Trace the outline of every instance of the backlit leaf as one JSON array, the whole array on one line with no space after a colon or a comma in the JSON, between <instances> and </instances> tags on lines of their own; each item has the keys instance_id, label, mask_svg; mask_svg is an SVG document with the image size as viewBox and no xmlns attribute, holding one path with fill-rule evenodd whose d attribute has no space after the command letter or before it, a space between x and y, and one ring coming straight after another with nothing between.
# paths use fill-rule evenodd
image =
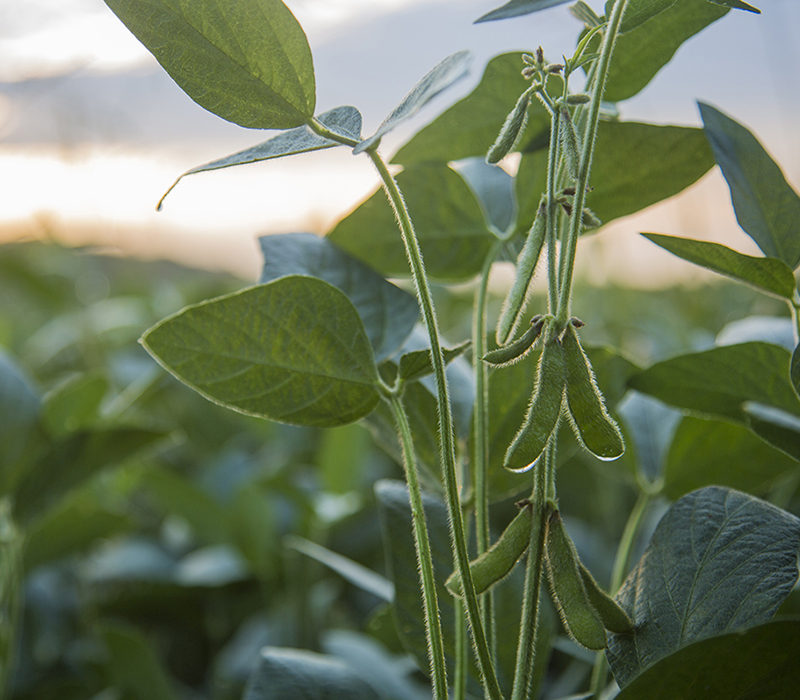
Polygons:
<instances>
[{"instance_id":1,"label":"backlit leaf","mask_svg":"<svg viewBox=\"0 0 800 700\"><path fill-rule=\"evenodd\" d=\"M689 644L716 635L757 625L768 621L792 589L798 577L797 558L800 545L800 519L766 502L740 492L718 487L709 487L689 494L672 505L660 522L645 553L620 590L617 599L637 627L632 635L609 635L608 661L619 685L623 688L638 674L664 657Z\"/></svg>"},{"instance_id":2,"label":"backlit leaf","mask_svg":"<svg viewBox=\"0 0 800 700\"><path fill-rule=\"evenodd\" d=\"M315 80L311 53L305 34L295 18L281 0L247 0L221 3L210 0L106 0L107 5L148 49L182 89L201 106L223 118L245 127L264 129L285 129L302 125L313 116L315 103Z\"/></svg>"},{"instance_id":3,"label":"backlit leaf","mask_svg":"<svg viewBox=\"0 0 800 700\"><path fill-rule=\"evenodd\" d=\"M385 119L374 134L360 143L353 149L353 153L357 154L369 148L378 142L387 133L399 125L415 116L425 104L441 92L466 75L471 56L470 51L460 51L449 56L443 60L423 77Z\"/></svg>"},{"instance_id":4,"label":"backlit leaf","mask_svg":"<svg viewBox=\"0 0 800 700\"><path fill-rule=\"evenodd\" d=\"M184 177L193 174L231 167L339 146L339 142L317 135L308 126L303 125L281 133L260 144L225 157L191 169L182 174L161 198L157 208L160 210L165 199ZM353 140L360 140L362 120L360 112L355 107L343 106L329 111L319 116L318 120L329 129Z\"/></svg>"},{"instance_id":5,"label":"backlit leaf","mask_svg":"<svg viewBox=\"0 0 800 700\"><path fill-rule=\"evenodd\" d=\"M678 0L672 5L634 29L620 36L615 46L603 99L613 102L626 100L640 92L671 59L682 44L710 24L724 16L730 9L711 4L705 0Z\"/></svg>"},{"instance_id":6,"label":"backlit leaf","mask_svg":"<svg viewBox=\"0 0 800 700\"><path fill-rule=\"evenodd\" d=\"M331 427L352 422L370 413L380 399L376 389L377 373L371 347L355 308L343 293L326 282L312 277L290 276L190 307L161 322L144 334L143 345L167 370L210 400L243 413L294 424Z\"/></svg>"},{"instance_id":7,"label":"backlit leaf","mask_svg":"<svg viewBox=\"0 0 800 700\"><path fill-rule=\"evenodd\" d=\"M679 257L693 263L738 280L770 294L784 298L791 299L796 289L796 284L792 270L784 261L774 258L761 258L744 255L720 244L649 233L641 233L644 237Z\"/></svg>"},{"instance_id":8,"label":"backlit leaf","mask_svg":"<svg viewBox=\"0 0 800 700\"><path fill-rule=\"evenodd\" d=\"M480 23L510 18L526 15L565 3L569 0L511 0L505 4L478 18L475 23Z\"/></svg>"},{"instance_id":9,"label":"backlit leaf","mask_svg":"<svg viewBox=\"0 0 800 700\"><path fill-rule=\"evenodd\" d=\"M750 131L710 105L699 103L705 131L714 152L715 157L730 188L732 201L739 224L767 256L781 259L794 270L800 262L800 198L787 182L780 168L769 155Z\"/></svg>"},{"instance_id":10,"label":"backlit leaf","mask_svg":"<svg viewBox=\"0 0 800 700\"><path fill-rule=\"evenodd\" d=\"M429 162L448 162L470 157L484 156L496 138L504 121L520 96L530 86L520 73L524 66L520 51L497 56L489 62L477 87L467 96L448 109L421 130L396 153L391 162L408 165ZM529 108L526 131L519 146L520 150L527 150L534 141L541 147L546 147L550 123L550 117L543 106L535 99Z\"/></svg>"}]
</instances>

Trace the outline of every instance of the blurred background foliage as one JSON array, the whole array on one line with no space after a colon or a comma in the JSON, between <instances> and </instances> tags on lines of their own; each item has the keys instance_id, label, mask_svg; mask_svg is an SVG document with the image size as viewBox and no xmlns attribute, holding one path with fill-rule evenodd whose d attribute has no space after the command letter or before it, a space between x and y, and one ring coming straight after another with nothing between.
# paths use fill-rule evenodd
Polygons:
<instances>
[{"instance_id":1,"label":"blurred background foliage","mask_svg":"<svg viewBox=\"0 0 800 700\"><path fill-rule=\"evenodd\" d=\"M0 381L11 400L0 401L2 449L0 542L4 565L14 565L23 604L14 606L13 590L0 591L1 614L20 614L20 632L5 653L5 670L14 658L8 696L17 700L86 698L152 700L187 698L238 698L265 645L320 650L343 658L388 698L425 698L425 679L404 650L414 651L414 630L392 623L387 603L404 580L416 591L414 563L399 571L411 529L392 531L386 556L380 530L392 526L396 513L376 498L376 481L403 478L391 445L384 451L379 421L323 431L285 426L240 415L208 402L158 367L136 342L143 329L184 306L241 288L242 280L165 263L142 262L53 245L21 243L0 247ZM711 347L718 338L779 338L790 328L783 303L739 285L722 281L704 286L648 291L579 285L575 306L588 323L584 334L606 395L621 416L632 450L619 462L605 464L566 444L558 478L561 506L582 556L601 581L607 584L614 549L635 500L632 460L652 479L667 478L670 499L703 485L703 468L720 482L750 491L800 515L797 464L732 424L688 417L625 387L626 367L649 365L665 357ZM568 641L557 638L545 680L545 696L554 698L574 692L588 676L593 658ZM453 345L469 337L474 288L465 285L435 289L446 340ZM511 518L517 483L499 477L493 514L499 532ZM724 455L728 469L701 465L719 451L724 440L742 453ZM498 380L491 402L499 413L512 398ZM641 538L644 544L668 502L662 498ZM702 447L709 425L720 431L718 441ZM754 449L746 471L737 466L748 446ZM6 516L12 498L17 534Z\"/></svg>"}]
</instances>

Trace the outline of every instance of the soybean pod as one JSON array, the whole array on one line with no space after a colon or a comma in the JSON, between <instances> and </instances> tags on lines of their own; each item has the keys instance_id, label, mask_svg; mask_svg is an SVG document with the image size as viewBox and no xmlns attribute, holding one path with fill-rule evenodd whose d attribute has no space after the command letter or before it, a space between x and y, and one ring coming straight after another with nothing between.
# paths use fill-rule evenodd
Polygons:
<instances>
[{"instance_id":1,"label":"soybean pod","mask_svg":"<svg viewBox=\"0 0 800 700\"><path fill-rule=\"evenodd\" d=\"M564 334L562 342L566 376L566 390L567 402L574 430L578 439L586 449L602 460L612 460L621 456L625 450L624 442L619 428L614 420L608 415L603 397L596 383L590 361L581 347L574 327L569 325Z\"/></svg>"},{"instance_id":2,"label":"soybean pod","mask_svg":"<svg viewBox=\"0 0 800 700\"><path fill-rule=\"evenodd\" d=\"M512 471L527 471L541 455L557 426L560 418L564 389L564 361L561 346L557 338L552 338L544 344L538 367L536 387L524 421L514 440L507 450L504 461L504 467Z\"/></svg>"},{"instance_id":3,"label":"soybean pod","mask_svg":"<svg viewBox=\"0 0 800 700\"><path fill-rule=\"evenodd\" d=\"M559 512L555 510L549 517L546 533L545 548L548 575L553 599L566 631L574 641L591 650L601 650L607 646L607 639L601 619L589 601L579 569L579 562L573 544L564 528Z\"/></svg>"},{"instance_id":4,"label":"soybean pod","mask_svg":"<svg viewBox=\"0 0 800 700\"><path fill-rule=\"evenodd\" d=\"M519 512L492 547L470 563L470 570L477 595L483 593L493 585L507 576L528 547L531 540L537 533L533 532L534 528L538 529L541 521L540 517L534 517L532 503L527 499L517 504L520 508ZM447 580L445 584L452 595L459 597L463 596L462 580L459 572L455 571Z\"/></svg>"},{"instance_id":5,"label":"soybean pod","mask_svg":"<svg viewBox=\"0 0 800 700\"><path fill-rule=\"evenodd\" d=\"M544 319L542 315L536 315L531 320L531 326L527 332L517 340L510 344L486 353L483 357L483 361L498 367L506 366L517 362L528 354L533 347L540 336L544 323Z\"/></svg>"},{"instance_id":6,"label":"soybean pod","mask_svg":"<svg viewBox=\"0 0 800 700\"><path fill-rule=\"evenodd\" d=\"M507 117L494 143L487 152L486 161L490 164L496 164L512 151L523 133L530 101L531 90L527 89L520 97L512 110Z\"/></svg>"},{"instance_id":7,"label":"soybean pod","mask_svg":"<svg viewBox=\"0 0 800 700\"><path fill-rule=\"evenodd\" d=\"M559 130L559 137L561 149L565 159L569 172L573 179L577 179L580 162L580 154L581 150L580 143L575 127L568 109L561 109L561 122Z\"/></svg>"},{"instance_id":8,"label":"soybean pod","mask_svg":"<svg viewBox=\"0 0 800 700\"><path fill-rule=\"evenodd\" d=\"M634 626L627 614L614 599L601 589L591 574L582 562L578 561L579 570L588 600L599 616L603 625L607 630L619 634L631 634L634 630Z\"/></svg>"},{"instance_id":9,"label":"soybean pod","mask_svg":"<svg viewBox=\"0 0 800 700\"><path fill-rule=\"evenodd\" d=\"M504 301L497 327L496 338L498 345L505 345L518 327L525 309L528 292L541 252L545 238L546 231L547 209L544 196L542 196L534 222L529 232L525 243L518 257L516 267L515 280Z\"/></svg>"}]
</instances>

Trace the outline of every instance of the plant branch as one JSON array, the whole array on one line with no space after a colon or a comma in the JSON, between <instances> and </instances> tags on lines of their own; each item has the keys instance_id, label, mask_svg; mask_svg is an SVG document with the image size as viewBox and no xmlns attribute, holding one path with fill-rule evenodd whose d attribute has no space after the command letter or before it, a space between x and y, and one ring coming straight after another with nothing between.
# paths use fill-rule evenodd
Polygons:
<instances>
[{"instance_id":1,"label":"plant branch","mask_svg":"<svg viewBox=\"0 0 800 700\"><path fill-rule=\"evenodd\" d=\"M375 149L371 148L366 151L379 173L387 196L395 214L411 269L418 300L431 345L431 355L437 392L437 400L439 419L440 453L455 565L461 576L468 621L471 629L480 671L488 697L492 700L501 700L502 696L481 620L480 610L469 565L469 557L461 510L458 481L456 472L455 441L453 422L437 319L427 276L418 242L407 208L397 185L383 160Z\"/></svg>"},{"instance_id":2,"label":"plant branch","mask_svg":"<svg viewBox=\"0 0 800 700\"><path fill-rule=\"evenodd\" d=\"M604 34L586 125L583 135L582 151L578 171L578 176L575 181L575 191L569 234L566 243L566 249L562 250L563 262L563 278L561 284L558 308L556 315L556 324L562 328L567 322L570 316L571 290L577 244L582 226L582 216L593 156L601 103L611 59L621 22L628 0L618 0L614 3L610 21Z\"/></svg>"},{"instance_id":3,"label":"plant branch","mask_svg":"<svg viewBox=\"0 0 800 700\"><path fill-rule=\"evenodd\" d=\"M433 564L411 431L406 412L399 397L392 395L386 399L391 407L402 446L403 464L408 485L417 557L422 587L426 634L427 638L433 690L433 699L438 700L447 700L448 694L443 640L433 568Z\"/></svg>"},{"instance_id":4,"label":"plant branch","mask_svg":"<svg viewBox=\"0 0 800 700\"><path fill-rule=\"evenodd\" d=\"M489 503L487 477L489 453L488 446L488 409L489 405L488 384L488 367L482 359L488 350L486 329L487 319L488 284L491 269L506 241L498 238L493 244L484 262L476 295L472 332L473 354L473 368L476 385L476 393L473 414L473 450L471 464L471 472L474 498L477 550L478 556L489 548L490 531L489 524ZM480 599L483 624L488 633L488 643L494 659L496 646L496 633L493 611L493 594L491 590Z\"/></svg>"}]
</instances>

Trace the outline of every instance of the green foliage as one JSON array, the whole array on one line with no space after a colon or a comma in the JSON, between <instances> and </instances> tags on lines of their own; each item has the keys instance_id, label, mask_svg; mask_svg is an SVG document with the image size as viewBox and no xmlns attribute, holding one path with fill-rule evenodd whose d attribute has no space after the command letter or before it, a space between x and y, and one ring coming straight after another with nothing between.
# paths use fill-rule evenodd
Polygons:
<instances>
[{"instance_id":1,"label":"green foliage","mask_svg":"<svg viewBox=\"0 0 800 700\"><path fill-rule=\"evenodd\" d=\"M630 616L636 628L633 635L613 635L609 642L608 659L618 683L623 687L649 666L685 645L719 634L761 624L769 620L797 582L797 552L800 545L800 519L767 503L742 493L718 487L709 487L685 496L674 504L661 520L646 552L621 589L616 599Z\"/></svg>"},{"instance_id":2,"label":"green foliage","mask_svg":"<svg viewBox=\"0 0 800 700\"><path fill-rule=\"evenodd\" d=\"M326 282L313 277L287 276L273 282L188 308L155 326L142 337L145 348L178 378L212 400L243 412L299 425L328 426L343 425L368 415L378 402L377 372L368 339L355 309L345 295Z\"/></svg>"},{"instance_id":3,"label":"green foliage","mask_svg":"<svg viewBox=\"0 0 800 700\"><path fill-rule=\"evenodd\" d=\"M313 114L316 100L314 73L311 52L302 28L281 0L259 0L255 2L220 5L209 0L190 2L186 0L148 0L133 4L117 0L109 0L107 4L146 47L184 91L201 106L223 118L245 127L263 129L286 129L303 125Z\"/></svg>"},{"instance_id":4,"label":"green foliage","mask_svg":"<svg viewBox=\"0 0 800 700\"><path fill-rule=\"evenodd\" d=\"M384 186L333 227L326 238L297 233L262 237L263 266L259 285L150 264L72 255L41 245L0 250L0 391L0 687L11 698L361 698L517 700L585 691L592 661L591 698L608 694L606 661L557 636L554 611L539 584L546 575L568 634L590 649L604 649L623 698L787 697L797 686L796 622L773 617L796 583L800 539L800 350L773 329L796 326L800 304L793 270L800 262L796 231L800 200L751 132L713 108L701 104L705 130L601 119L601 98L615 103L636 95L665 66L682 43L734 8L754 10L738 0L627 0L607 3L605 19L580 2L571 11L587 28L565 65L550 63L542 51L494 57L476 88L401 146L394 159L404 169L394 178L379 151L381 140L464 74L470 57L459 51L432 68L365 141L357 108L342 106L315 117L315 76L306 36L280 0L107 2L192 98L215 114L247 127L287 130L258 145L190 170L187 175L343 145L373 161ZM646 237L677 256L732 278L698 290L597 290L572 281L579 234L673 196L698 180L716 161L726 176L739 222L768 257L748 257L722 245L650 233ZM500 260L517 261L516 280L498 325L499 348L490 338L502 300L488 276ZM74 290L85 273L106 278L109 298L81 302ZM518 16L561 3L513 0L478 21ZM539 258L547 261L547 292L531 290ZM665 512L638 564L633 558L658 511ZM516 175L486 164L521 153ZM756 323L751 315L778 315L786 303L793 319ZM134 341L150 325L140 342L179 382L166 376ZM590 76L577 94L569 77L580 67ZM514 341L529 305L535 311L529 330ZM386 279L412 276L413 294Z\"/></svg>"},{"instance_id":5,"label":"green foliage","mask_svg":"<svg viewBox=\"0 0 800 700\"><path fill-rule=\"evenodd\" d=\"M800 265L800 243L797 236L797 222L800 217L800 198L787 183L779 167L764 150L755 137L745 128L711 106L699 103L706 133L714 151L715 157L730 187L732 200L739 224L758 245L765 255L783 260L790 268L795 269Z\"/></svg>"}]
</instances>

